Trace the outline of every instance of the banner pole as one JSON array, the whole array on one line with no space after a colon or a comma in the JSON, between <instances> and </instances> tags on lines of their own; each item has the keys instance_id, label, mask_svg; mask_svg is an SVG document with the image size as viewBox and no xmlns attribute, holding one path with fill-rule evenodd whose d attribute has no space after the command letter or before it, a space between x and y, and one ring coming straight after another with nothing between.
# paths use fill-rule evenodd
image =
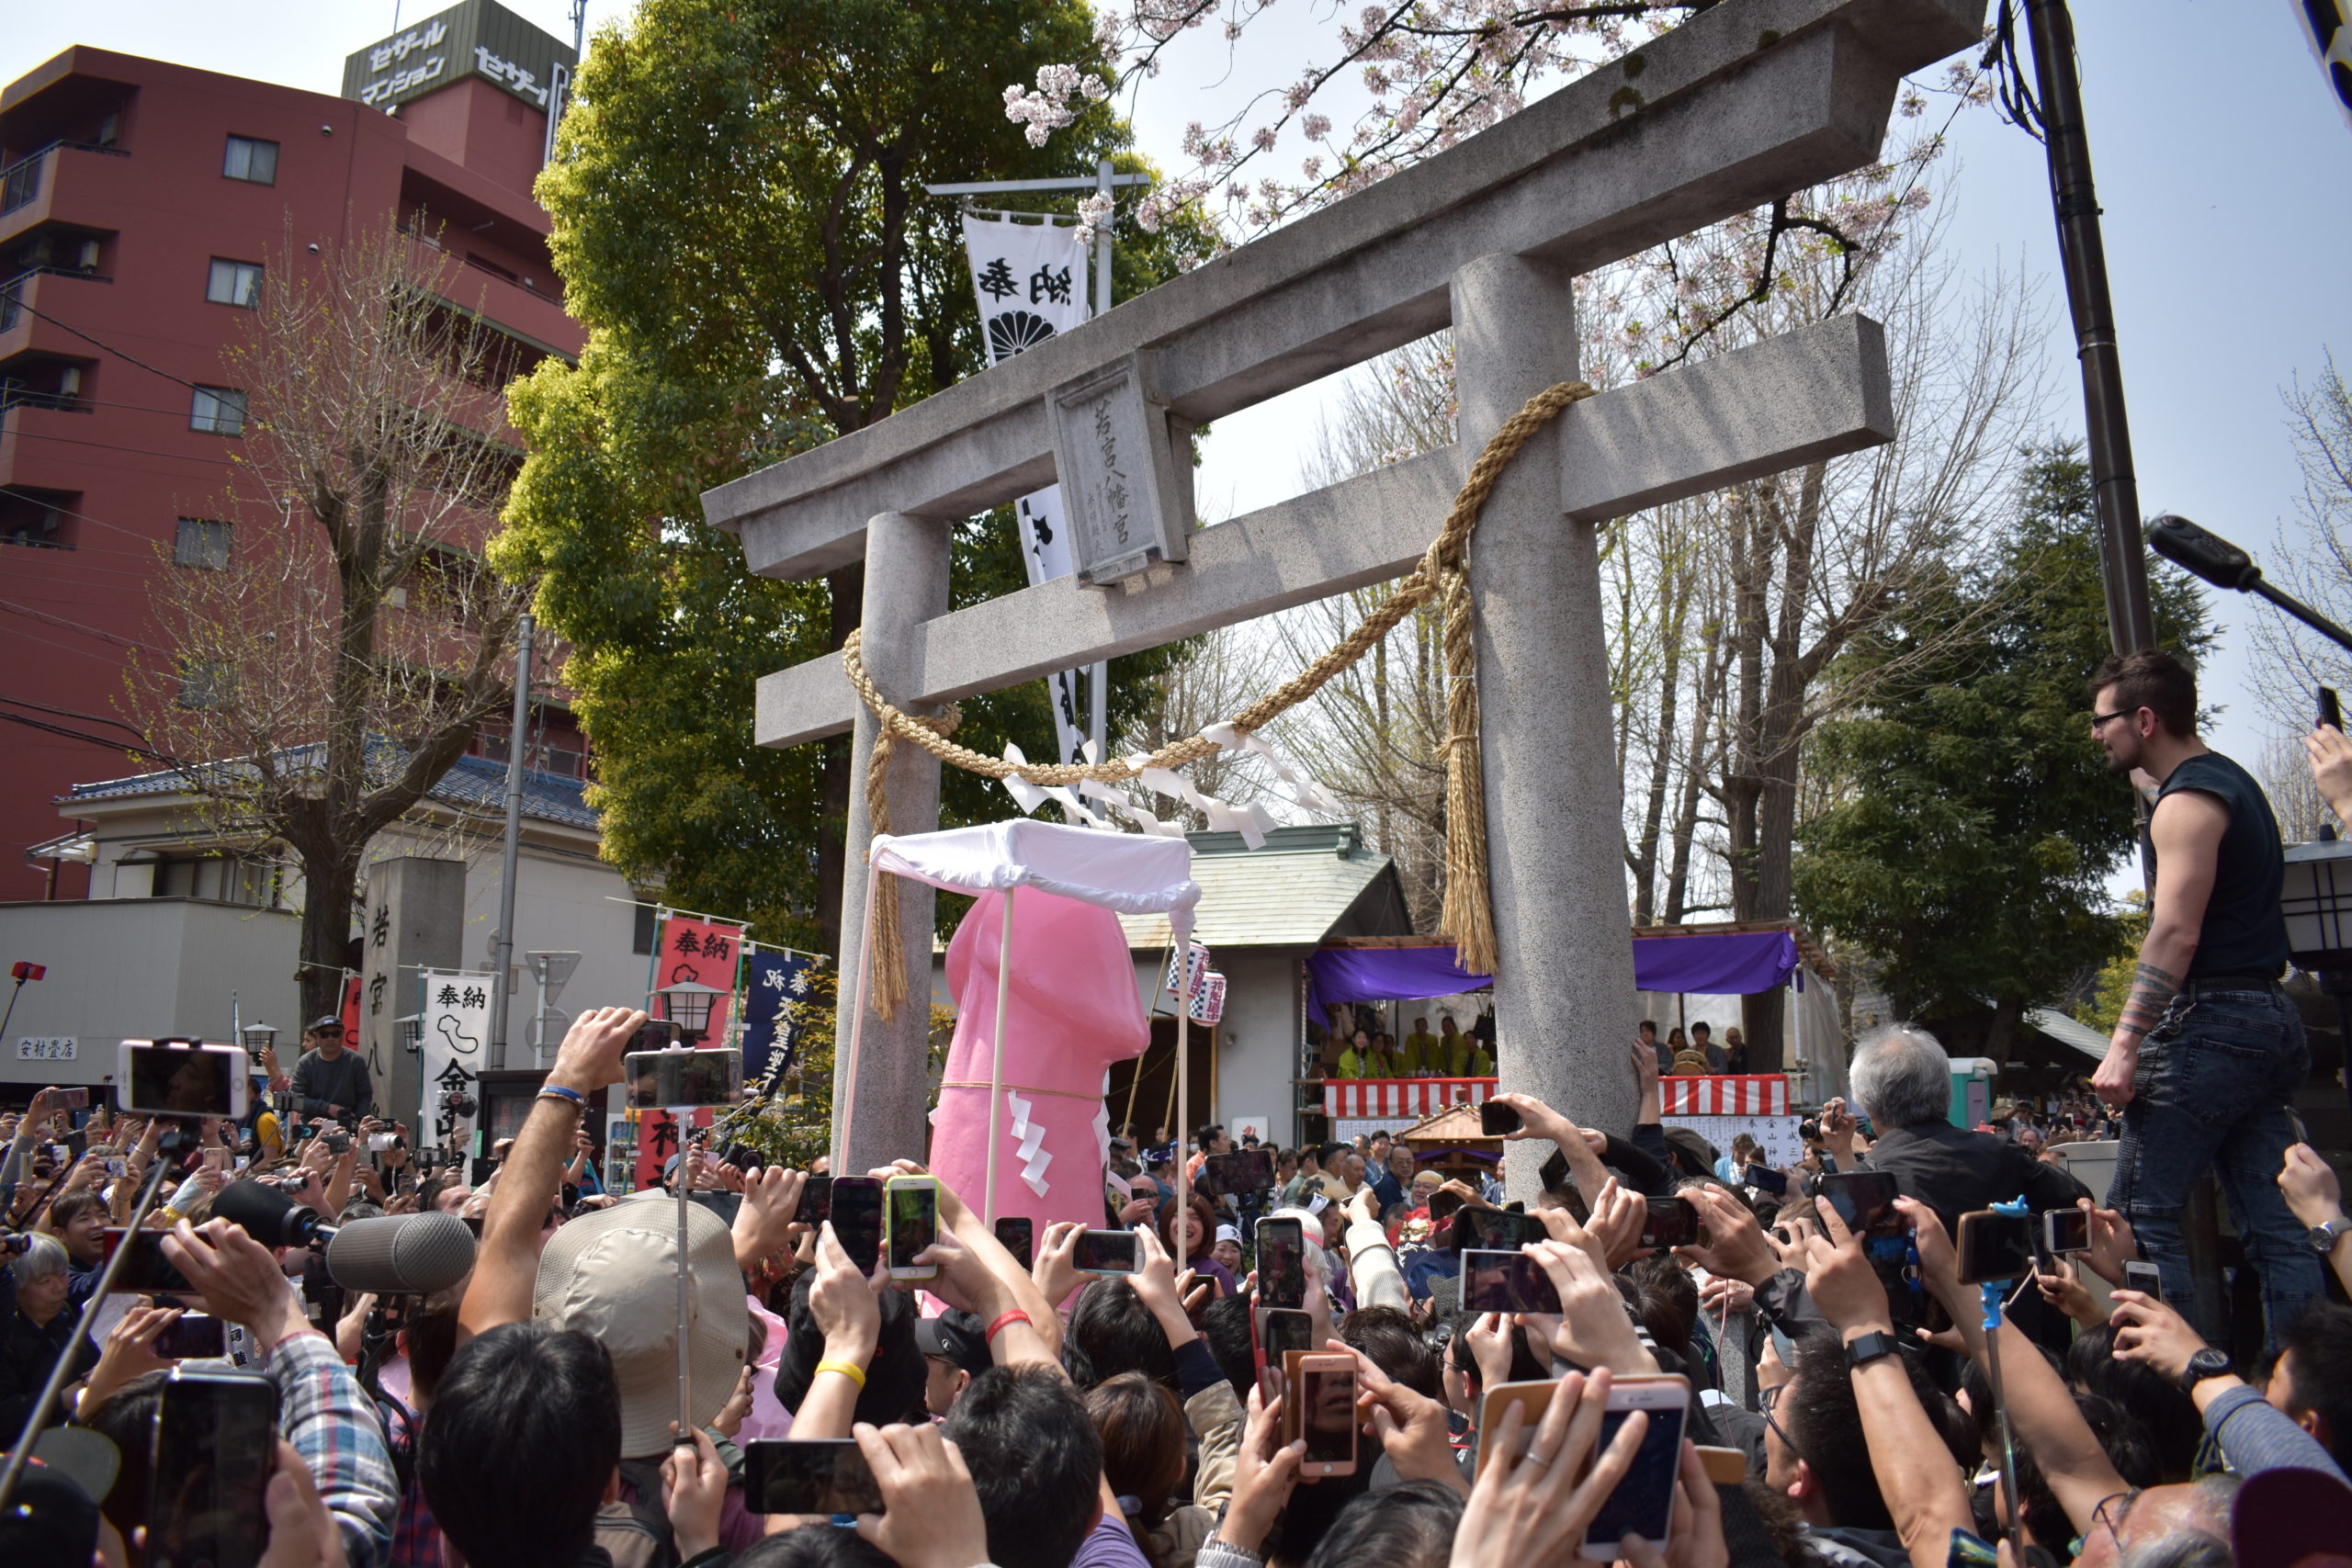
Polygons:
<instances>
[{"instance_id":1,"label":"banner pole","mask_svg":"<svg viewBox=\"0 0 2352 1568\"><path fill-rule=\"evenodd\" d=\"M1003 1094L1003 1070L1009 993L1010 947L1012 937L1015 887L1007 887L1004 894L992 1051L988 1151L984 1192L984 1224L993 1228L997 1216L996 1186L1000 1147L1004 1133L1001 1121Z\"/></svg>"}]
</instances>

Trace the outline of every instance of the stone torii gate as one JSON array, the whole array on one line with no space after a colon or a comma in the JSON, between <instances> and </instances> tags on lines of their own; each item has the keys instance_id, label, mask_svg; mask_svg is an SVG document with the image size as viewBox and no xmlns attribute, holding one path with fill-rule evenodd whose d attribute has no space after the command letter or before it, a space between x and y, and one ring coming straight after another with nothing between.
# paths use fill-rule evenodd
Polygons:
<instances>
[{"instance_id":1,"label":"stone torii gate","mask_svg":"<svg viewBox=\"0 0 2352 1568\"><path fill-rule=\"evenodd\" d=\"M1191 272L880 423L707 492L706 517L740 536L752 571L798 580L864 560L863 659L879 690L910 713L1401 576L1434 538L1469 463L1527 397L1579 373L1571 277L1875 159L1902 76L1979 42L1985 0L1731 0L1441 154ZM1528 441L1487 502L1470 552L1498 969L1495 992L1501 1078L1590 1124L1623 1127L1634 1112L1631 943L1595 528L1616 515L1887 441L1894 433L1884 345L1877 324L1850 315L1583 400ZM1193 532L1186 439L1193 429L1450 325L1454 332L1460 443L1218 525ZM1079 525L1079 574L948 614L950 526L1056 479L1096 498ZM868 1014L860 1082L835 1085L855 1114L843 1169L862 1169L924 1146L925 1007ZM833 656L765 676L758 684L756 739L781 748L850 730L862 782L877 731ZM937 826L939 761L904 744L893 750L888 783L896 831ZM933 897L909 883L899 900L910 998L928 995ZM842 1002L865 956L865 881L851 874L842 888ZM1093 430L1114 432L1143 480L1106 507ZM854 790L846 835L853 866L872 834L861 789Z\"/></svg>"}]
</instances>

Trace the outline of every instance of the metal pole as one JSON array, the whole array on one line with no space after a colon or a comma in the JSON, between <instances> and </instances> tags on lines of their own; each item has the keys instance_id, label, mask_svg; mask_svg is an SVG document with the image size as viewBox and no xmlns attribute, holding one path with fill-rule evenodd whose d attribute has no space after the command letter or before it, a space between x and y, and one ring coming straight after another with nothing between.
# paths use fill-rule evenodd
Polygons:
<instances>
[{"instance_id":1,"label":"metal pole","mask_svg":"<svg viewBox=\"0 0 2352 1568\"><path fill-rule=\"evenodd\" d=\"M1008 887L1004 894L998 967L996 1004L992 1043L990 1097L988 1112L988 1151L984 1189L984 1224L993 1226L997 1216L995 1195L1000 1146L1004 1135L1001 1109L1003 1100L1004 1034L1008 1012L1010 961L1015 888Z\"/></svg>"},{"instance_id":2,"label":"metal pole","mask_svg":"<svg viewBox=\"0 0 2352 1568\"><path fill-rule=\"evenodd\" d=\"M493 1068L506 1067L507 1014L509 1008L509 974L512 963L515 895L534 627L534 619L527 612L519 618L518 647L510 736L499 920L493 951L492 999L489 1056Z\"/></svg>"},{"instance_id":3,"label":"metal pole","mask_svg":"<svg viewBox=\"0 0 2352 1568\"><path fill-rule=\"evenodd\" d=\"M691 1109L672 1110L681 1130L677 1175L677 1339L679 1402L676 1446L692 1449L695 1445L692 1424L690 1271L690 1237L689 1234Z\"/></svg>"},{"instance_id":4,"label":"metal pole","mask_svg":"<svg viewBox=\"0 0 2352 1568\"><path fill-rule=\"evenodd\" d=\"M1107 728L1108 660L1102 660L1091 666L1089 681L1089 730L1095 745L1095 761L1106 761L1109 755ZM1107 216L1097 227L1094 242L1095 284L1093 298L1095 317L1106 313L1113 306L1113 268L1112 225ZM1114 184L1113 163L1107 157L1098 161L1096 191L1102 197L1110 197Z\"/></svg>"},{"instance_id":5,"label":"metal pole","mask_svg":"<svg viewBox=\"0 0 2352 1568\"><path fill-rule=\"evenodd\" d=\"M2154 647L2139 506L2107 272L2075 60L2075 38L2065 0L2024 0L2058 233L2084 391L2089 462L2098 514L2107 611L2114 652L2128 653Z\"/></svg>"}]
</instances>

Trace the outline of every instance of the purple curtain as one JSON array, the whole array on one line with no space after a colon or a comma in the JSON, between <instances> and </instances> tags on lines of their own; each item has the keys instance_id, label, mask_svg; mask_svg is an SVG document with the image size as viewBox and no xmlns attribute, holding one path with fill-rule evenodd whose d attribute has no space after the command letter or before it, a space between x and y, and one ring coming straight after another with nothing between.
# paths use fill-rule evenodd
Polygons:
<instances>
[{"instance_id":1,"label":"purple curtain","mask_svg":"<svg viewBox=\"0 0 2352 1568\"><path fill-rule=\"evenodd\" d=\"M1801 962L1792 934L1783 931L1698 934L1636 940L1633 945L1637 990L1751 995L1785 985ZM1475 991L1491 984L1491 976L1466 974L1456 966L1454 947L1438 945L1422 947L1318 949L1308 956L1310 1010L1319 1019L1325 1007L1340 1002L1416 998Z\"/></svg>"}]
</instances>

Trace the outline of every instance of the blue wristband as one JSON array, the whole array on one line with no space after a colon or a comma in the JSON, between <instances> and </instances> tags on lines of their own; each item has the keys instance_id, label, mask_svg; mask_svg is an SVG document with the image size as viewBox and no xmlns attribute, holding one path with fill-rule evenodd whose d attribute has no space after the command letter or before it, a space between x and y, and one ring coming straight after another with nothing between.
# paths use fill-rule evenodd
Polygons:
<instances>
[{"instance_id":1,"label":"blue wristband","mask_svg":"<svg viewBox=\"0 0 2352 1568\"><path fill-rule=\"evenodd\" d=\"M542 1099L552 1097L567 1101L576 1109L585 1110L585 1098L577 1091L564 1087L548 1084L541 1087L536 1098Z\"/></svg>"}]
</instances>

